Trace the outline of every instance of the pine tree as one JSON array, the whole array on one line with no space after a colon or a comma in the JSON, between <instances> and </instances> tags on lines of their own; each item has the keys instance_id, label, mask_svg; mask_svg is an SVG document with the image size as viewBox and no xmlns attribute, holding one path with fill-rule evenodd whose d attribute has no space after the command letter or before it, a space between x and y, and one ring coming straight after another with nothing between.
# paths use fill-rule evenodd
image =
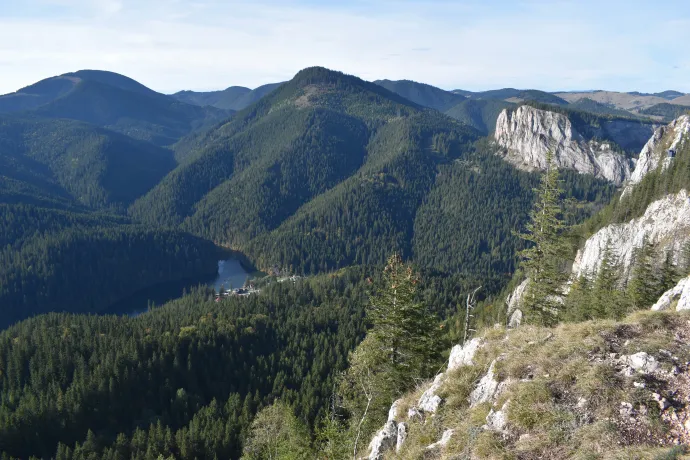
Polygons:
<instances>
[{"instance_id":1,"label":"pine tree","mask_svg":"<svg viewBox=\"0 0 690 460\"><path fill-rule=\"evenodd\" d=\"M548 151L547 156L548 170L543 174L539 188L535 190L536 200L526 228L527 232L519 236L531 244L531 247L521 251L522 267L530 281L525 293L522 303L527 322L550 325L558 321L559 311L564 308L560 299L562 295L562 288L568 276L563 263L568 259L569 252L568 247L562 237L566 225L563 219L562 202L561 198L562 192L559 185L559 173L553 162L553 153Z\"/></svg>"}]
</instances>

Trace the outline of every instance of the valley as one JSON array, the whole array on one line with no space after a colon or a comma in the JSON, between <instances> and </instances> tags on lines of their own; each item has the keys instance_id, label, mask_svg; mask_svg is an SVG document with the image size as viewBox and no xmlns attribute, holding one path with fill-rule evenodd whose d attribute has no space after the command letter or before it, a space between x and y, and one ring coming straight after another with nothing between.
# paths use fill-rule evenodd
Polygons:
<instances>
[{"instance_id":1,"label":"valley","mask_svg":"<svg viewBox=\"0 0 690 460\"><path fill-rule=\"evenodd\" d=\"M269 444L291 459L496 458L507 451L514 458L661 458L688 441L687 358L686 278L690 272L690 106L684 93L560 92L507 88L484 91L447 90L408 80L367 80L323 67L307 67L285 82L250 88L233 85L222 91L159 93L126 76L88 69L48 78L0 98L0 452L1 458L122 459L269 458L260 451ZM644 352L660 365L646 370L633 358Z\"/></svg>"}]
</instances>

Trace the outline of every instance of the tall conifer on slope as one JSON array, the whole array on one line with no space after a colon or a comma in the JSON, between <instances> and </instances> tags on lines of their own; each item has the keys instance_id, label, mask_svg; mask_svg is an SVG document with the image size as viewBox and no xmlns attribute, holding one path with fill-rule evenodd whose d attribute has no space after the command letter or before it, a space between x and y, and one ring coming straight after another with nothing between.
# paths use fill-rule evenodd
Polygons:
<instances>
[{"instance_id":1,"label":"tall conifer on slope","mask_svg":"<svg viewBox=\"0 0 690 460\"><path fill-rule=\"evenodd\" d=\"M562 288L568 277L564 264L569 255L568 246L561 236L567 226L563 220L562 193L559 183L559 173L553 161L553 152L547 152L548 167L541 180L540 186L535 190L536 198L529 222L526 227L527 232L519 236L532 245L520 253L523 269L530 281L522 301L526 322L549 325L558 322L563 305L561 300Z\"/></svg>"},{"instance_id":2,"label":"tall conifer on slope","mask_svg":"<svg viewBox=\"0 0 690 460\"><path fill-rule=\"evenodd\" d=\"M389 258L383 274L382 285L371 297L366 316L372 327L366 337L350 356L348 370L343 376L340 389L344 407L350 415L352 444L355 454L362 446L362 441L384 422L391 403L403 393L413 387L416 381L432 376L439 362L438 323L435 316L417 298L420 285L419 276L409 264L403 262L399 255L394 255Z\"/></svg>"}]
</instances>

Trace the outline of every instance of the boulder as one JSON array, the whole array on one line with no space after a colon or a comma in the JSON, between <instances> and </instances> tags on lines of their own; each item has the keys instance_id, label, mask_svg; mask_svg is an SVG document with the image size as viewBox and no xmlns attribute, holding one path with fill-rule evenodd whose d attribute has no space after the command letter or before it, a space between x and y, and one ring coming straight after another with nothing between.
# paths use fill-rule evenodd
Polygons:
<instances>
[{"instance_id":1,"label":"boulder","mask_svg":"<svg viewBox=\"0 0 690 460\"><path fill-rule=\"evenodd\" d=\"M645 352L639 352L632 355L626 356L625 355L620 358L621 362L626 365L628 370L636 371L637 373L648 374L655 372L658 368L659 364L654 357ZM625 372L631 376L632 372Z\"/></svg>"},{"instance_id":2,"label":"boulder","mask_svg":"<svg viewBox=\"0 0 690 460\"><path fill-rule=\"evenodd\" d=\"M448 444L454 433L454 430L450 429L448 429L444 431L440 440L426 447L426 450L433 450L441 448Z\"/></svg>"},{"instance_id":3,"label":"boulder","mask_svg":"<svg viewBox=\"0 0 690 460\"><path fill-rule=\"evenodd\" d=\"M423 393L418 402L417 408L425 413L435 413L442 402L442 399L437 394L442 384L445 377L445 373L440 373L435 378L433 382L427 390Z\"/></svg>"},{"instance_id":4,"label":"boulder","mask_svg":"<svg viewBox=\"0 0 690 460\"><path fill-rule=\"evenodd\" d=\"M492 408L486 418L486 429L498 432L504 432L507 424L507 413L509 402L510 401L506 401L503 405L500 410L496 411Z\"/></svg>"},{"instance_id":5,"label":"boulder","mask_svg":"<svg viewBox=\"0 0 690 460\"><path fill-rule=\"evenodd\" d=\"M388 421L376 434L372 439L369 445L369 452L368 460L382 460L385 452L395 447L397 443L398 431L398 427L395 421Z\"/></svg>"},{"instance_id":6,"label":"boulder","mask_svg":"<svg viewBox=\"0 0 690 460\"><path fill-rule=\"evenodd\" d=\"M463 345L455 345L451 351L447 370L450 371L462 366L469 366L474 364L473 359L476 353L483 345L483 339L479 338L474 338Z\"/></svg>"}]
</instances>

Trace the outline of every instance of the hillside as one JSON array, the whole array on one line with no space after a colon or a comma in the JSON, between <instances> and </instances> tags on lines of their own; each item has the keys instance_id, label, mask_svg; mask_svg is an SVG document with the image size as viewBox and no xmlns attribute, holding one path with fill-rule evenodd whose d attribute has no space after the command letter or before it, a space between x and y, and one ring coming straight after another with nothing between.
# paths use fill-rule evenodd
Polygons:
<instances>
[{"instance_id":1,"label":"hillside","mask_svg":"<svg viewBox=\"0 0 690 460\"><path fill-rule=\"evenodd\" d=\"M74 119L110 129L160 146L170 145L191 132L213 124L231 115L232 111L188 104L156 92L125 76L110 72L90 70L84 70L43 80L9 95L0 96L0 113L19 113L20 117L59 118Z\"/></svg>"},{"instance_id":2,"label":"hillside","mask_svg":"<svg viewBox=\"0 0 690 460\"><path fill-rule=\"evenodd\" d=\"M0 202L30 203L71 202L94 208L123 208L155 186L175 165L171 151L104 129L78 122L67 120L45 120L4 115L0 117L0 173L4 180L0 181Z\"/></svg>"},{"instance_id":3,"label":"hillside","mask_svg":"<svg viewBox=\"0 0 690 460\"><path fill-rule=\"evenodd\" d=\"M171 96L182 102L201 106L212 106L220 109L236 111L241 110L257 101L279 87L282 83L262 85L252 90L248 88L237 86L233 86L221 91L202 92L188 91L181 91Z\"/></svg>"},{"instance_id":4,"label":"hillside","mask_svg":"<svg viewBox=\"0 0 690 460\"><path fill-rule=\"evenodd\" d=\"M444 112L456 105L465 100L463 96L425 84L407 80L394 81L388 80L378 80L373 82L421 106L427 107Z\"/></svg>"},{"instance_id":5,"label":"hillside","mask_svg":"<svg viewBox=\"0 0 690 460\"><path fill-rule=\"evenodd\" d=\"M460 103L445 111L447 115L476 129L484 135L488 135L494 132L496 127L496 121L501 111L512 106L512 103L500 100L487 99L483 100L468 99Z\"/></svg>"},{"instance_id":6,"label":"hillside","mask_svg":"<svg viewBox=\"0 0 690 460\"><path fill-rule=\"evenodd\" d=\"M690 358L688 316L684 313L646 313L633 316L619 322L602 321L567 324L554 328L523 326L514 330L499 327L485 330L464 347L455 346L445 372L401 398L392 406L388 421L372 441L377 453L369 458L385 459L450 458L527 458L668 459L683 458L688 440L687 422L690 418L687 406L688 394L687 363Z\"/></svg>"},{"instance_id":7,"label":"hillside","mask_svg":"<svg viewBox=\"0 0 690 460\"><path fill-rule=\"evenodd\" d=\"M594 91L590 92L576 92L556 93L555 95L569 102L574 102L583 98L587 98L603 104L634 113L637 113L657 104L670 103L680 105L690 105L690 98L682 93L668 92L654 94L632 93L627 93L611 91Z\"/></svg>"},{"instance_id":8,"label":"hillside","mask_svg":"<svg viewBox=\"0 0 690 460\"><path fill-rule=\"evenodd\" d=\"M459 94L471 99L496 100L501 100L513 103L517 103L529 101L550 104L565 105L569 102L556 95L539 90L531 89L526 90L511 88L502 88L504 89L488 90L489 91L474 92L459 90L454 90L454 93Z\"/></svg>"},{"instance_id":9,"label":"hillside","mask_svg":"<svg viewBox=\"0 0 690 460\"><path fill-rule=\"evenodd\" d=\"M690 106L667 103L659 103L640 111L640 113L649 116L655 116L666 122L668 122L690 112Z\"/></svg>"},{"instance_id":10,"label":"hillside","mask_svg":"<svg viewBox=\"0 0 690 460\"><path fill-rule=\"evenodd\" d=\"M157 93L132 79L112 72L92 70L83 70L45 79L12 93L0 96L0 113L14 112L34 109L53 101L67 94L83 81L93 81L102 83L122 90L145 95L153 95Z\"/></svg>"},{"instance_id":11,"label":"hillside","mask_svg":"<svg viewBox=\"0 0 690 460\"><path fill-rule=\"evenodd\" d=\"M402 97L357 78L315 67L301 72L275 92L237 114L232 120L186 144L188 151L177 153L186 159L155 188L131 207L131 214L136 220L152 225L176 225L221 244L244 251L264 269L278 267L300 273L316 273L354 264L381 263L395 249L431 268L447 271L463 268L468 274L509 272L515 241L509 230L524 217L530 198L533 176L520 174L491 154L489 146L475 147L479 133L438 113L426 111ZM481 209L482 203L505 216L499 224ZM458 250L440 252L435 249L451 243L450 235L464 235L451 244ZM455 202L473 203L470 209L456 208ZM605 191L607 187L597 183L595 190Z\"/></svg>"},{"instance_id":12,"label":"hillside","mask_svg":"<svg viewBox=\"0 0 690 460\"><path fill-rule=\"evenodd\" d=\"M160 146L172 144L180 138L194 130L210 125L229 116L228 112L213 108L196 106L179 102L170 97L155 93L147 94L126 90L94 80L86 80L79 83L67 94L32 111L31 115L43 118L64 118L78 120L113 130L137 139L147 141Z\"/></svg>"}]
</instances>

